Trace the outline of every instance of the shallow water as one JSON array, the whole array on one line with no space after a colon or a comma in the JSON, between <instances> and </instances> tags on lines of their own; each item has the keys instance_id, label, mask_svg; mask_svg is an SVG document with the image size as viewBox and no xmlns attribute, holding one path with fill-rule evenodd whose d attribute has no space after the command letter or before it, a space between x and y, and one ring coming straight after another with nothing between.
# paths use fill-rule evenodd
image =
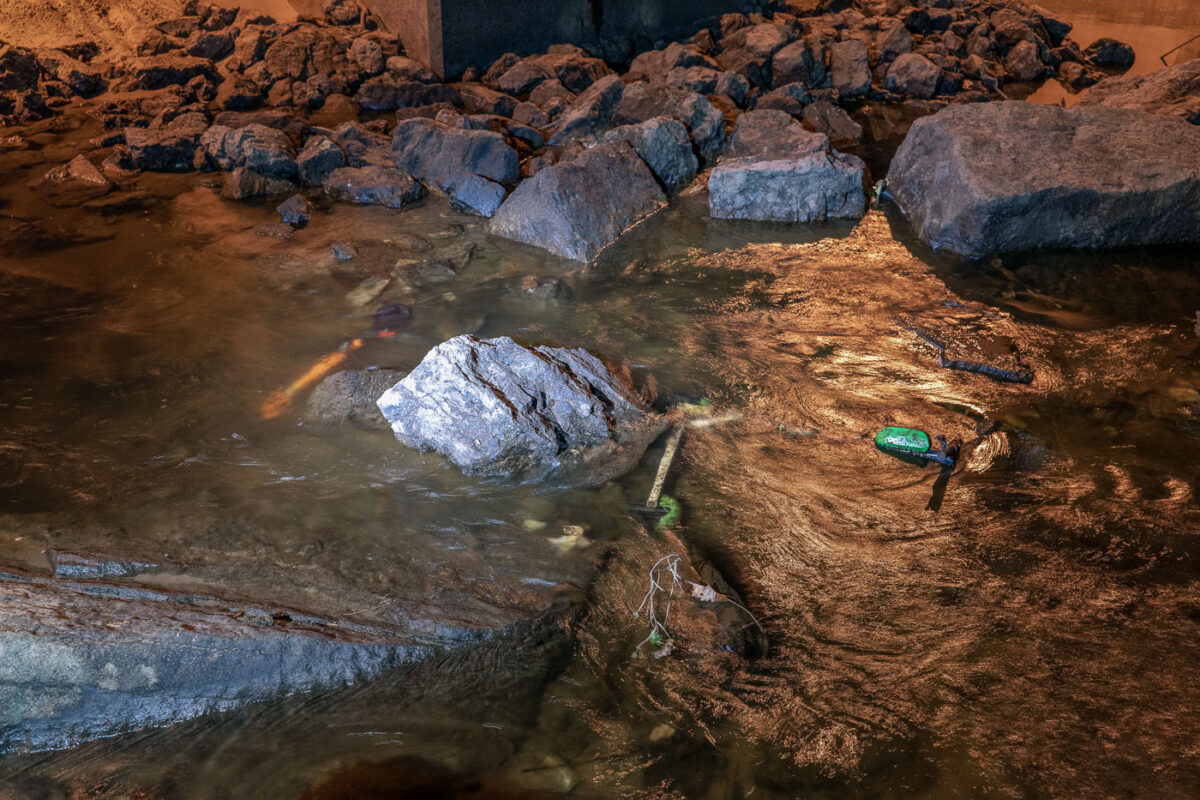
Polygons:
<instances>
[{"instance_id":1,"label":"shallow water","mask_svg":"<svg viewBox=\"0 0 1200 800\"><path fill-rule=\"evenodd\" d=\"M161 179L146 209L112 214L56 209L23 187L90 132L45 134L41 151L6 155L0 359L0 569L38 559L44 547L157 565L138 580L403 628L405 606L500 572L577 585L588 597L579 617L340 690L299 696L53 753L14 755L0 762L0 781L40 797L558 796L598 797L1193 797L1200 786L1200 663L1196 477L1200 468L1200 259L1192 248L1074 254L1036 253L965 265L922 248L890 208L874 208L859 225L777 227L708 220L702 195L683 199L630 234L595 267L580 271L529 248L496 240L434 201L404 214L331 206L287 243L255 235L270 206L221 202L204 176ZM405 452L386 434L303 425L303 396L278 419L262 420L261 402L345 342L370 332L370 309L389 300L413 304L413 321L393 339L368 338L346 365L412 368L432 345L462 332L593 349L661 397L703 397L737 421L688 431L668 491L685 506L678 534L648 533L627 511L645 493L657 448L631 476L598 490L541 490L468 480L436 458ZM768 649L747 661L717 650L700 657L633 657L646 625L633 615L658 557L681 549L729 581L764 627ZM370 304L355 308L346 293L394 264L399 233L425 234L441 247L475 241L481 248L453 283L412 287L392 283ZM870 444L875 430L897 423L964 441L964 459L949 477L884 455ZM1033 372L1028 387L942 369L916 329L947 344L947 356ZM526 275L562 280L570 296L543 304L514 291ZM563 553L546 538L562 524L585 525L592 547ZM341 266L328 245L345 237L378 244ZM504 624L501 597L465 610Z\"/></svg>"}]
</instances>

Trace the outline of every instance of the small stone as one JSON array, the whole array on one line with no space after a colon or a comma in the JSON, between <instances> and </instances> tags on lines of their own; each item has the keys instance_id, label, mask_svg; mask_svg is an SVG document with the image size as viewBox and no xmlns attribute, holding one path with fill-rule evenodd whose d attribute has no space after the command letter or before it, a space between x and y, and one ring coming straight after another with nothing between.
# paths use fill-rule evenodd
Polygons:
<instances>
[{"instance_id":1,"label":"small stone","mask_svg":"<svg viewBox=\"0 0 1200 800\"><path fill-rule=\"evenodd\" d=\"M352 260L357 257L358 251L355 245L349 242L332 242L331 249L332 254L337 261L342 262Z\"/></svg>"},{"instance_id":2,"label":"small stone","mask_svg":"<svg viewBox=\"0 0 1200 800\"><path fill-rule=\"evenodd\" d=\"M283 222L300 227L308 222L312 206L308 200L299 194L295 194L278 206L276 210L281 216Z\"/></svg>"}]
</instances>

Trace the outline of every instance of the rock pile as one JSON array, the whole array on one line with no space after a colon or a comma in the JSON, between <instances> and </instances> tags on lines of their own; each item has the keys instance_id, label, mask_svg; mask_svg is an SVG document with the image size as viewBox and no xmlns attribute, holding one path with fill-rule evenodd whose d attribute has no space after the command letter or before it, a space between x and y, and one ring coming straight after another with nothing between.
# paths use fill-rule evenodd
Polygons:
<instances>
[{"instance_id":1,"label":"rock pile","mask_svg":"<svg viewBox=\"0 0 1200 800\"><path fill-rule=\"evenodd\" d=\"M109 180L128 180L140 170L221 172L229 199L318 189L341 201L401 208L431 191L446 194L456 209L495 219L491 230L575 259L589 260L627 229L691 183L700 170L716 167L713 212L720 216L796 221L861 214L862 164L829 148L855 144L863 130L846 112L866 100L931 107L999 98L1002 84L1057 76L1073 87L1101 78L1096 66L1128 63L1128 47L1105 39L1084 50L1068 38L1071 26L1046 10L1015 0L857 0L838 12L820 11L830 4L791 0L766 4L765 13L727 14L686 41L665 43L635 56L624 74L579 47L560 44L528 57L511 53L448 82L405 55L396 35L383 30L351 0L325 2L323 18L284 24L258 13L191 1L182 17L157 22L127 58L99 52L96 46L36 51L0 44L0 113L7 122L26 122L79 101L111 132L103 141L112 150L101 169ZM759 153L732 154L717 167L727 145L728 125L745 112L785 114L795 124L825 135L825 145L784 160ZM563 200L579 190L590 198L582 210ZM542 192L559 200L537 210L529 199ZM589 186L583 176L594 167L599 177ZM819 191L798 190L815 181Z\"/></svg>"}]
</instances>

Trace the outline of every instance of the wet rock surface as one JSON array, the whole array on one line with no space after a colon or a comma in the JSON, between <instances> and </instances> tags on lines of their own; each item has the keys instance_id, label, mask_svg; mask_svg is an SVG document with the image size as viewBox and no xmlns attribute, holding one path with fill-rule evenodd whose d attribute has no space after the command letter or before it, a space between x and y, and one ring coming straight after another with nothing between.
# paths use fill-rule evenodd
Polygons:
<instances>
[{"instance_id":1,"label":"wet rock surface","mask_svg":"<svg viewBox=\"0 0 1200 800\"><path fill-rule=\"evenodd\" d=\"M377 402L384 393L405 377L406 372L390 369L369 369L356 371L342 371L328 377L315 388L308 400L305 413L306 424L325 425L352 424L375 430L390 430L390 425L379 409Z\"/></svg>"},{"instance_id":2,"label":"wet rock surface","mask_svg":"<svg viewBox=\"0 0 1200 800\"><path fill-rule=\"evenodd\" d=\"M1200 208L1194 199L1200 188L1200 128L1140 111L1089 107L1069 110L1012 102L947 109L915 123L893 161L888 176L888 190L924 240L934 246L972 257L1039 247L1110 247L1200 240Z\"/></svg>"},{"instance_id":3,"label":"wet rock surface","mask_svg":"<svg viewBox=\"0 0 1200 800\"><path fill-rule=\"evenodd\" d=\"M539 247L566 258L586 262L591 261L606 247L618 239L625 230L662 208L667 201L651 170L624 140L591 148L570 159L545 168L519 186L493 216L489 228L492 233Z\"/></svg>"},{"instance_id":4,"label":"wet rock surface","mask_svg":"<svg viewBox=\"0 0 1200 800\"><path fill-rule=\"evenodd\" d=\"M1080 102L1082 106L1100 106L1112 108L1125 108L1181 118L1193 124L1200 125L1200 58L1163 69L1145 75L1107 78L1096 84Z\"/></svg>"},{"instance_id":5,"label":"wet rock surface","mask_svg":"<svg viewBox=\"0 0 1200 800\"><path fill-rule=\"evenodd\" d=\"M418 450L440 452L468 475L523 480L598 484L624 473L666 426L666 420L648 411L630 387L614 376L598 359L583 350L542 347L525 348L507 337L485 340L465 335L439 345L404 379L381 396L377 404L401 442Z\"/></svg>"},{"instance_id":6,"label":"wet rock surface","mask_svg":"<svg viewBox=\"0 0 1200 800\"><path fill-rule=\"evenodd\" d=\"M734 131L727 156L713 169L709 178L709 213L718 218L789 222L808 222L842 218L858 218L865 212L864 163L856 157L843 155L831 149L826 135L805 130L802 125L784 112L771 110L755 111L742 115Z\"/></svg>"}]
</instances>

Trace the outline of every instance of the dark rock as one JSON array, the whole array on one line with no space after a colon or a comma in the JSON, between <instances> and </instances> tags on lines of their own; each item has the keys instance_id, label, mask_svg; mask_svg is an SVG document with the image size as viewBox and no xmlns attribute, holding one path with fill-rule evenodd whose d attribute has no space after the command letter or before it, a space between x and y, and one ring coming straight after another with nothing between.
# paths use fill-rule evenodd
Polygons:
<instances>
[{"instance_id":1,"label":"dark rock","mask_svg":"<svg viewBox=\"0 0 1200 800\"><path fill-rule=\"evenodd\" d=\"M283 131L260 124L252 124L239 128L231 128L221 125L214 125L201 137L200 142L221 170L228 171L240 166L245 166L258 173L275 177L292 178L297 174L295 152L290 139Z\"/></svg>"},{"instance_id":2,"label":"dark rock","mask_svg":"<svg viewBox=\"0 0 1200 800\"><path fill-rule=\"evenodd\" d=\"M39 66L33 52L27 49L0 43L0 90L11 91L31 90L37 88L39 73Z\"/></svg>"},{"instance_id":3,"label":"dark rock","mask_svg":"<svg viewBox=\"0 0 1200 800\"><path fill-rule=\"evenodd\" d=\"M1049 70L1041 58L1038 46L1032 42L1022 41L1015 45L1009 52L1005 59L1005 67L1010 76L1016 81L1031 82L1043 77L1048 74Z\"/></svg>"},{"instance_id":4,"label":"dark rock","mask_svg":"<svg viewBox=\"0 0 1200 800\"><path fill-rule=\"evenodd\" d=\"M489 231L497 235L534 245L566 258L587 262L593 259L627 229L660 209L667 200L650 170L628 143L622 141L598 146L583 152L576 157L542 169L518 186L491 220Z\"/></svg>"},{"instance_id":5,"label":"dark rock","mask_svg":"<svg viewBox=\"0 0 1200 800\"><path fill-rule=\"evenodd\" d=\"M718 57L718 63L722 70L732 72L741 76L751 85L761 88L770 87L771 77L771 57L753 53L744 49L724 50Z\"/></svg>"},{"instance_id":6,"label":"dark rock","mask_svg":"<svg viewBox=\"0 0 1200 800\"><path fill-rule=\"evenodd\" d=\"M831 69L833 87L841 98L849 99L865 96L870 89L871 81L869 50L863 41L855 39L835 43L830 47Z\"/></svg>"},{"instance_id":7,"label":"dark rock","mask_svg":"<svg viewBox=\"0 0 1200 800\"><path fill-rule=\"evenodd\" d=\"M332 242L331 249L332 254L337 261L342 262L352 260L358 256L358 251L354 244L347 242Z\"/></svg>"},{"instance_id":8,"label":"dark rock","mask_svg":"<svg viewBox=\"0 0 1200 800\"><path fill-rule=\"evenodd\" d=\"M1105 73L1076 62L1065 62L1060 65L1057 75L1059 81L1076 90L1093 85L1106 78Z\"/></svg>"},{"instance_id":9,"label":"dark rock","mask_svg":"<svg viewBox=\"0 0 1200 800\"><path fill-rule=\"evenodd\" d=\"M790 156L801 156L824 151L827 146L826 136L806 130L790 115L783 111L755 109L742 114L735 125L726 154L726 159L733 159L750 157L773 158L786 158Z\"/></svg>"},{"instance_id":10,"label":"dark rock","mask_svg":"<svg viewBox=\"0 0 1200 800\"><path fill-rule=\"evenodd\" d=\"M722 50L742 49L754 55L769 59L773 54L789 43L791 39L791 33L788 28L772 23L762 23L741 28L720 40Z\"/></svg>"},{"instance_id":11,"label":"dark rock","mask_svg":"<svg viewBox=\"0 0 1200 800\"><path fill-rule=\"evenodd\" d=\"M238 200L267 195L290 193L295 192L297 186L292 182L283 178L259 174L246 167L238 167L226 174L221 195L228 199Z\"/></svg>"},{"instance_id":12,"label":"dark rock","mask_svg":"<svg viewBox=\"0 0 1200 800\"><path fill-rule=\"evenodd\" d=\"M1135 111L1090 107L1065 109L1010 102L951 107L916 122L892 162L887 187L923 239L934 246L975 258L998 252L1049 247L1095 247L1128 246L1200 240L1200 208L1194 200L1200 188L1200 130L1184 122Z\"/></svg>"},{"instance_id":13,"label":"dark rock","mask_svg":"<svg viewBox=\"0 0 1200 800\"><path fill-rule=\"evenodd\" d=\"M181 48L182 42L154 31L141 40L135 48L135 53L139 56L157 56Z\"/></svg>"},{"instance_id":14,"label":"dark rock","mask_svg":"<svg viewBox=\"0 0 1200 800\"><path fill-rule=\"evenodd\" d=\"M1143 75L1107 78L1096 85L1080 102L1081 107L1093 105L1114 108L1125 108L1184 119L1193 124L1200 125L1200 58Z\"/></svg>"},{"instance_id":15,"label":"dark rock","mask_svg":"<svg viewBox=\"0 0 1200 800\"><path fill-rule=\"evenodd\" d=\"M413 119L399 123L393 133L392 152L394 163L422 181L444 188L467 174L478 175L500 184L512 184L520 178L519 160L516 153L505 141L503 136L496 132L453 128L431 120Z\"/></svg>"},{"instance_id":16,"label":"dark rock","mask_svg":"<svg viewBox=\"0 0 1200 800\"><path fill-rule=\"evenodd\" d=\"M1072 24L1063 20L1056 14L1040 6L1033 6L1030 10L1039 21L1049 37L1049 45L1056 47L1061 46L1072 29Z\"/></svg>"},{"instance_id":17,"label":"dark rock","mask_svg":"<svg viewBox=\"0 0 1200 800\"><path fill-rule=\"evenodd\" d=\"M860 159L831 150L825 135L805 130L801 124L782 112L756 110L742 115L731 138L729 153L713 170L709 178L709 213L716 218L795 222L821 221L832 218L859 218L865 211L863 183L865 166Z\"/></svg>"},{"instance_id":18,"label":"dark rock","mask_svg":"<svg viewBox=\"0 0 1200 800\"><path fill-rule=\"evenodd\" d=\"M1112 38L1105 37L1097 40L1084 49L1083 53L1086 59L1097 66L1125 68L1132 66L1135 60L1135 54L1133 48L1129 45Z\"/></svg>"},{"instance_id":19,"label":"dark rock","mask_svg":"<svg viewBox=\"0 0 1200 800\"><path fill-rule=\"evenodd\" d=\"M626 87L612 112L611 123L615 125L638 124L664 115L678 120L689 128L696 151L703 163L712 164L724 146L726 135L725 117L708 99L696 93L676 89L660 84L638 83Z\"/></svg>"},{"instance_id":20,"label":"dark rock","mask_svg":"<svg viewBox=\"0 0 1200 800\"><path fill-rule=\"evenodd\" d=\"M942 71L925 57L914 53L909 53L897 57L887 71L885 86L887 90L909 97L927 99L933 97L937 90Z\"/></svg>"},{"instance_id":21,"label":"dark rock","mask_svg":"<svg viewBox=\"0 0 1200 800\"><path fill-rule=\"evenodd\" d=\"M390 369L364 369L337 372L324 379L313 391L308 400L304 415L305 425L330 426L349 424L375 430L390 430L390 425L381 412L377 402L382 395L406 376L406 372Z\"/></svg>"},{"instance_id":22,"label":"dark rock","mask_svg":"<svg viewBox=\"0 0 1200 800\"><path fill-rule=\"evenodd\" d=\"M332 171L347 165L344 151L327 136L313 136L306 143L296 160L298 178L307 186L321 186Z\"/></svg>"},{"instance_id":23,"label":"dark rock","mask_svg":"<svg viewBox=\"0 0 1200 800\"><path fill-rule=\"evenodd\" d=\"M458 87L462 105L471 113L496 115L504 117L512 117L518 102L511 96L488 88L479 84L463 84Z\"/></svg>"},{"instance_id":24,"label":"dark rock","mask_svg":"<svg viewBox=\"0 0 1200 800\"><path fill-rule=\"evenodd\" d=\"M359 37L353 41L347 53L348 57L359 69L361 74L365 76L375 76L384 70L385 61L382 49L378 42L365 37Z\"/></svg>"},{"instance_id":25,"label":"dark rock","mask_svg":"<svg viewBox=\"0 0 1200 800\"><path fill-rule=\"evenodd\" d=\"M307 76L310 52L313 44L314 37L310 30L298 29L280 36L265 49L263 57L265 68L271 77L276 79L287 78L295 80L304 80Z\"/></svg>"},{"instance_id":26,"label":"dark rock","mask_svg":"<svg viewBox=\"0 0 1200 800\"><path fill-rule=\"evenodd\" d=\"M301 195L297 194L292 196L278 206L276 210L281 216L282 222L297 226L302 226L308 222L312 208L308 200Z\"/></svg>"},{"instance_id":27,"label":"dark rock","mask_svg":"<svg viewBox=\"0 0 1200 800\"><path fill-rule=\"evenodd\" d=\"M104 83L102 69L93 67L60 51L51 51L43 51L38 54L38 60L43 70L68 86L74 94L86 97L91 96L103 88Z\"/></svg>"},{"instance_id":28,"label":"dark rock","mask_svg":"<svg viewBox=\"0 0 1200 800\"><path fill-rule=\"evenodd\" d=\"M200 16L184 16L161 21L154 26L156 30L163 34L177 38L186 38L200 29L201 20Z\"/></svg>"},{"instance_id":29,"label":"dark rock","mask_svg":"<svg viewBox=\"0 0 1200 800\"><path fill-rule=\"evenodd\" d=\"M239 75L235 75L225 79L218 88L215 103L224 110L248 110L256 108L262 103L262 91L256 84Z\"/></svg>"},{"instance_id":30,"label":"dark rock","mask_svg":"<svg viewBox=\"0 0 1200 800\"><path fill-rule=\"evenodd\" d=\"M502 55L488 67L481 80L485 84L493 87L497 86L500 78L517 63L521 60L521 56L515 53L509 52Z\"/></svg>"},{"instance_id":31,"label":"dark rock","mask_svg":"<svg viewBox=\"0 0 1200 800\"><path fill-rule=\"evenodd\" d=\"M234 46L234 37L228 32L197 31L188 38L184 45L184 50L191 56L212 60L218 60L232 53Z\"/></svg>"},{"instance_id":32,"label":"dark rock","mask_svg":"<svg viewBox=\"0 0 1200 800\"><path fill-rule=\"evenodd\" d=\"M476 174L462 173L449 181L444 187L452 207L456 210L474 214L487 218L492 217L503 202L506 192L503 186Z\"/></svg>"},{"instance_id":33,"label":"dark rock","mask_svg":"<svg viewBox=\"0 0 1200 800\"><path fill-rule=\"evenodd\" d=\"M610 373L600 361L586 351L544 347L524 348L506 337L488 340L463 335L439 345L405 378L381 396L377 404L401 442L420 451L443 453L467 475L595 486L625 472L639 459L647 445L667 426L665 419L647 410L631 389Z\"/></svg>"},{"instance_id":34,"label":"dark rock","mask_svg":"<svg viewBox=\"0 0 1200 800\"><path fill-rule=\"evenodd\" d=\"M178 56L154 56L135 59L129 66L129 88L135 90L153 90L175 85L185 85L194 78L201 76L215 83L219 80L217 72L208 60L201 58Z\"/></svg>"},{"instance_id":35,"label":"dark rock","mask_svg":"<svg viewBox=\"0 0 1200 800\"><path fill-rule=\"evenodd\" d=\"M825 134L833 145L851 145L861 141L863 132L862 127L845 111L826 100L819 100L804 108L803 123L813 130Z\"/></svg>"},{"instance_id":36,"label":"dark rock","mask_svg":"<svg viewBox=\"0 0 1200 800\"><path fill-rule=\"evenodd\" d=\"M771 69L772 85L779 86L800 82L811 88L815 88L825 85L829 77L826 64L827 48L825 44L819 37L810 36L789 44L777 52L772 58Z\"/></svg>"},{"instance_id":37,"label":"dark rock","mask_svg":"<svg viewBox=\"0 0 1200 800\"><path fill-rule=\"evenodd\" d=\"M498 88L512 95L525 95L546 79L556 79L570 91L579 93L591 86L595 81L613 73L602 60L576 54L549 53L521 59L502 75L497 82Z\"/></svg>"},{"instance_id":38,"label":"dark rock","mask_svg":"<svg viewBox=\"0 0 1200 800\"><path fill-rule=\"evenodd\" d=\"M599 80L578 96L562 114L555 124L555 130L548 142L553 146L560 146L594 135L608 126L624 91L624 84L618 76L612 75Z\"/></svg>"},{"instance_id":39,"label":"dark rock","mask_svg":"<svg viewBox=\"0 0 1200 800\"><path fill-rule=\"evenodd\" d=\"M693 46L676 43L672 43L662 50L652 50L641 53L633 60L627 73L628 77L643 77L650 81L661 80L662 76L675 69L701 68L714 70L718 68L718 63Z\"/></svg>"},{"instance_id":40,"label":"dark rock","mask_svg":"<svg viewBox=\"0 0 1200 800\"><path fill-rule=\"evenodd\" d=\"M405 327L412 318L412 311L411 307L401 303L391 303L380 307L372 314L372 326L377 330L393 330ZM379 398L374 397L372 403ZM377 408L372 408L377 411Z\"/></svg>"},{"instance_id":41,"label":"dark rock","mask_svg":"<svg viewBox=\"0 0 1200 800\"><path fill-rule=\"evenodd\" d=\"M393 56L386 59L386 70L388 74L401 81L413 81L421 83L434 84L439 82L437 75L424 65L413 59L403 56Z\"/></svg>"},{"instance_id":42,"label":"dark rock","mask_svg":"<svg viewBox=\"0 0 1200 800\"><path fill-rule=\"evenodd\" d=\"M679 121L668 117L655 117L643 123L618 127L602 135L600 142L627 141L646 163L669 194L675 194L693 181L697 174L698 162L693 150L687 128Z\"/></svg>"},{"instance_id":43,"label":"dark rock","mask_svg":"<svg viewBox=\"0 0 1200 800\"><path fill-rule=\"evenodd\" d=\"M331 135L332 141L344 151L347 166L353 167L372 166L393 166L390 148L391 143L388 137L376 132L359 122L347 121L338 125Z\"/></svg>"},{"instance_id":44,"label":"dark rock","mask_svg":"<svg viewBox=\"0 0 1200 800\"><path fill-rule=\"evenodd\" d=\"M514 107L512 118L517 121L535 128L544 128L550 125L551 119L549 115L538 106L530 102L520 102Z\"/></svg>"},{"instance_id":45,"label":"dark rock","mask_svg":"<svg viewBox=\"0 0 1200 800\"><path fill-rule=\"evenodd\" d=\"M888 62L913 51L914 41L912 36L903 24L894 20L891 24L883 25L874 37L876 54L880 62Z\"/></svg>"},{"instance_id":46,"label":"dark rock","mask_svg":"<svg viewBox=\"0 0 1200 800\"><path fill-rule=\"evenodd\" d=\"M358 24L362 16L362 9L355 0L326 0L322 5L323 14L332 24L346 26Z\"/></svg>"},{"instance_id":47,"label":"dark rock","mask_svg":"<svg viewBox=\"0 0 1200 800\"><path fill-rule=\"evenodd\" d=\"M456 104L460 102L460 94L452 87L438 83L431 84L399 78L389 72L364 81L355 95L355 101L363 108L373 110L393 110L399 108L413 106L424 106L442 102Z\"/></svg>"},{"instance_id":48,"label":"dark rock","mask_svg":"<svg viewBox=\"0 0 1200 800\"><path fill-rule=\"evenodd\" d=\"M183 114L165 126L145 128L130 127L124 130L131 162L138 169L157 171L190 171L193 166L193 158L201 137L208 128L208 121L200 114Z\"/></svg>"},{"instance_id":49,"label":"dark rock","mask_svg":"<svg viewBox=\"0 0 1200 800\"><path fill-rule=\"evenodd\" d=\"M391 208L402 208L424 196L424 188L406 173L396 169L374 166L357 168L345 167L334 170L324 181L325 191L334 198L352 203L366 205L381 205Z\"/></svg>"},{"instance_id":50,"label":"dark rock","mask_svg":"<svg viewBox=\"0 0 1200 800\"><path fill-rule=\"evenodd\" d=\"M529 95L529 101L545 109L548 103L555 100L568 104L574 101L578 95L567 89L558 79L550 79L539 84Z\"/></svg>"}]
</instances>

